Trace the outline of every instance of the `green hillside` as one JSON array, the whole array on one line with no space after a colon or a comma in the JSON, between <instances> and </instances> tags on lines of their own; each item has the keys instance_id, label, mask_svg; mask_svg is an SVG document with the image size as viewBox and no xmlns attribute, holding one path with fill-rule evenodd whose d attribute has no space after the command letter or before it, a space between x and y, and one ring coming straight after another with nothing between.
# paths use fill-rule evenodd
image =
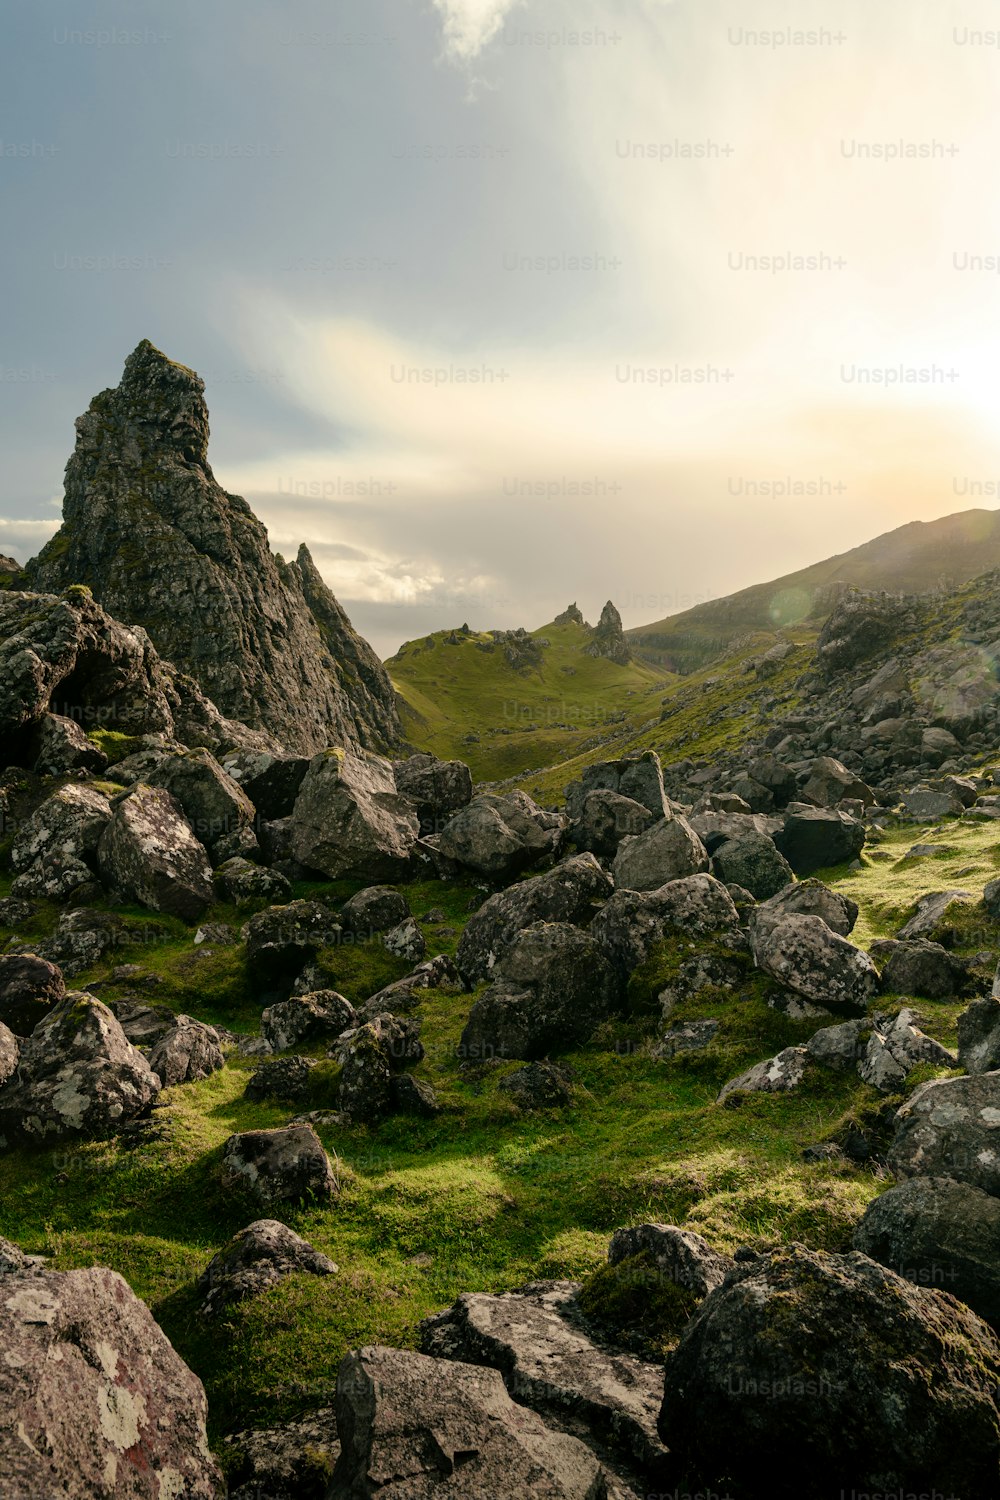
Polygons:
<instances>
[{"instance_id":1,"label":"green hillside","mask_svg":"<svg viewBox=\"0 0 1000 1500\"><path fill-rule=\"evenodd\" d=\"M528 770L545 767L581 753L588 745L605 740L617 725L629 731L660 716L662 699L671 679L662 669L639 660L623 665L584 654L591 632L584 626L572 623L546 625L529 634L539 645L540 663L520 668L511 665L490 632L440 631L406 644L385 664L402 701L401 715L406 736L416 747L444 757L458 756L469 764L476 779L503 779Z\"/></svg>"},{"instance_id":2,"label":"green hillside","mask_svg":"<svg viewBox=\"0 0 1000 1500\"><path fill-rule=\"evenodd\" d=\"M647 659L675 672L690 672L719 657L747 632L801 623L830 614L837 583L908 593L926 593L942 587L955 587L1000 565L1000 512L976 509L950 515L931 522L911 522L855 548L779 578L700 605L676 615L626 632L632 645Z\"/></svg>"}]
</instances>

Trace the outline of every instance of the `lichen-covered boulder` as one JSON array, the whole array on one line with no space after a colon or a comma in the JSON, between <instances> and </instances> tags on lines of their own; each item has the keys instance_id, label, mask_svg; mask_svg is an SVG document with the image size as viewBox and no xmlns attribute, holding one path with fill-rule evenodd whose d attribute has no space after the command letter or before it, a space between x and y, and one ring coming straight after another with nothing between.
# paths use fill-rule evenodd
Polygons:
<instances>
[{"instance_id":1,"label":"lichen-covered boulder","mask_svg":"<svg viewBox=\"0 0 1000 1500\"><path fill-rule=\"evenodd\" d=\"M16 896L62 901L75 894L98 891L96 876L98 844L112 816L109 798L87 784L69 783L54 792L39 805L15 835L11 848L11 866L17 874L11 889Z\"/></svg>"},{"instance_id":2,"label":"lichen-covered boulder","mask_svg":"<svg viewBox=\"0 0 1000 1500\"><path fill-rule=\"evenodd\" d=\"M785 858L780 854L771 838L759 832L748 831L717 846L712 854L712 869L716 876L726 884L735 884L746 890L759 901L766 900L794 882L794 875Z\"/></svg>"},{"instance_id":3,"label":"lichen-covered boulder","mask_svg":"<svg viewBox=\"0 0 1000 1500\"><path fill-rule=\"evenodd\" d=\"M267 908L251 917L243 927L241 934L246 946L247 964L253 976L264 984L295 976L324 947L339 940L342 930L330 908L316 901L297 900Z\"/></svg>"},{"instance_id":4,"label":"lichen-covered boulder","mask_svg":"<svg viewBox=\"0 0 1000 1500\"><path fill-rule=\"evenodd\" d=\"M150 1053L149 1065L165 1087L201 1080L221 1069L225 1061L217 1031L212 1027L186 1016L178 1016L176 1025L160 1038Z\"/></svg>"},{"instance_id":5,"label":"lichen-covered boulder","mask_svg":"<svg viewBox=\"0 0 1000 1500\"><path fill-rule=\"evenodd\" d=\"M226 840L250 827L256 813L250 798L222 768L211 752L204 748L172 751L165 755L148 777L148 785L167 789L180 805L195 837L212 853Z\"/></svg>"},{"instance_id":6,"label":"lichen-covered boulder","mask_svg":"<svg viewBox=\"0 0 1000 1500\"><path fill-rule=\"evenodd\" d=\"M884 993L936 999L955 999L969 992L969 976L966 963L939 944L923 939L904 940L877 940L870 947L871 956L881 967L881 988Z\"/></svg>"},{"instance_id":7,"label":"lichen-covered boulder","mask_svg":"<svg viewBox=\"0 0 1000 1500\"><path fill-rule=\"evenodd\" d=\"M652 1266L663 1276L692 1295L702 1298L719 1286L734 1263L730 1258L718 1254L700 1234L674 1226L658 1223L644 1223L636 1226L621 1228L614 1232L608 1250L608 1264L615 1265L638 1255L647 1255Z\"/></svg>"},{"instance_id":8,"label":"lichen-covered boulder","mask_svg":"<svg viewBox=\"0 0 1000 1500\"><path fill-rule=\"evenodd\" d=\"M347 999L334 990L321 990L294 996L264 1009L261 1018L261 1033L274 1052L285 1052L305 1042L336 1037L356 1024L357 1016L354 1008Z\"/></svg>"},{"instance_id":9,"label":"lichen-covered boulder","mask_svg":"<svg viewBox=\"0 0 1000 1500\"><path fill-rule=\"evenodd\" d=\"M409 904L405 896L397 890L384 886L370 886L358 892L346 902L339 914L338 919L345 932L357 939L389 931L408 919L411 915Z\"/></svg>"},{"instance_id":10,"label":"lichen-covered boulder","mask_svg":"<svg viewBox=\"0 0 1000 1500\"><path fill-rule=\"evenodd\" d=\"M102 834L98 848L98 860L102 878L120 895L156 910L194 922L214 900L209 861L204 847L192 832L178 802L164 789L140 784L116 802L110 822Z\"/></svg>"},{"instance_id":11,"label":"lichen-covered boulder","mask_svg":"<svg viewBox=\"0 0 1000 1500\"><path fill-rule=\"evenodd\" d=\"M879 973L868 954L833 932L819 916L790 914L774 925L756 929L751 938L756 962L765 973L805 999L831 1011L852 1014L862 1013L879 989Z\"/></svg>"},{"instance_id":12,"label":"lichen-covered boulder","mask_svg":"<svg viewBox=\"0 0 1000 1500\"><path fill-rule=\"evenodd\" d=\"M614 858L623 839L643 834L656 819L654 814L642 804L609 789L596 789L587 793L582 802L578 817L570 826L569 837L579 851L589 851L606 858Z\"/></svg>"},{"instance_id":13,"label":"lichen-covered boulder","mask_svg":"<svg viewBox=\"0 0 1000 1500\"><path fill-rule=\"evenodd\" d=\"M755 941L762 941L764 929L772 927L789 915L812 915L820 917L834 933L846 938L853 929L858 916L857 903L814 878L807 878L786 886L751 910L749 921L750 937Z\"/></svg>"},{"instance_id":14,"label":"lichen-covered boulder","mask_svg":"<svg viewBox=\"0 0 1000 1500\"><path fill-rule=\"evenodd\" d=\"M668 883L657 890L648 892L616 891L591 920L590 931L620 975L627 976L649 957L654 947L669 937L679 935L744 946L736 905L725 886L712 875L699 874Z\"/></svg>"},{"instance_id":15,"label":"lichen-covered boulder","mask_svg":"<svg viewBox=\"0 0 1000 1500\"><path fill-rule=\"evenodd\" d=\"M889 1168L899 1177L950 1177L1000 1197L1000 1072L933 1080L921 1085L896 1114L896 1133L888 1154Z\"/></svg>"},{"instance_id":16,"label":"lichen-covered boulder","mask_svg":"<svg viewBox=\"0 0 1000 1500\"><path fill-rule=\"evenodd\" d=\"M992 1072L1000 1068L1000 1001L992 995L974 1002L958 1017L958 1061L968 1074ZM4 961L0 958L0 977ZM0 1016L4 1010L0 1001Z\"/></svg>"},{"instance_id":17,"label":"lichen-covered boulder","mask_svg":"<svg viewBox=\"0 0 1000 1500\"><path fill-rule=\"evenodd\" d=\"M524 791L516 790L502 795L484 794L477 796L446 823L440 834L427 841L444 861L494 882L508 881L528 868L555 856L561 847L565 826L563 818L540 808Z\"/></svg>"},{"instance_id":18,"label":"lichen-covered boulder","mask_svg":"<svg viewBox=\"0 0 1000 1500\"><path fill-rule=\"evenodd\" d=\"M538 921L584 925L592 918L599 905L612 895L613 883L592 853L587 853L564 860L549 871L529 878L489 897L471 917L464 930L456 952L456 964L468 982L473 983L491 976L502 955L523 929Z\"/></svg>"},{"instance_id":19,"label":"lichen-covered boulder","mask_svg":"<svg viewBox=\"0 0 1000 1500\"><path fill-rule=\"evenodd\" d=\"M425 1055L419 1039L419 1022L409 1017L405 1018L384 1014L344 1033L336 1042L333 1053L341 1069L338 1092L338 1108L353 1121L373 1123L391 1113L395 1104L394 1075L403 1073Z\"/></svg>"},{"instance_id":20,"label":"lichen-covered boulder","mask_svg":"<svg viewBox=\"0 0 1000 1500\"><path fill-rule=\"evenodd\" d=\"M792 1046L784 1049L775 1056L752 1066L741 1074L724 1084L718 1095L718 1102L725 1100L729 1095L739 1093L776 1093L793 1091L802 1084L810 1058L807 1048L800 1046Z\"/></svg>"},{"instance_id":21,"label":"lichen-covered boulder","mask_svg":"<svg viewBox=\"0 0 1000 1500\"><path fill-rule=\"evenodd\" d=\"M653 891L672 881L708 871L711 864L706 849L684 817L678 815L658 820L644 832L621 841L612 868L616 888L620 890Z\"/></svg>"},{"instance_id":22,"label":"lichen-covered boulder","mask_svg":"<svg viewBox=\"0 0 1000 1500\"><path fill-rule=\"evenodd\" d=\"M75 1135L105 1136L146 1110L160 1092L160 1081L139 1051L127 1039L112 1012L92 995L72 991L47 1014L21 1046L18 1071L0 1090L0 1145L20 1140L49 1141Z\"/></svg>"},{"instance_id":23,"label":"lichen-covered boulder","mask_svg":"<svg viewBox=\"0 0 1000 1500\"><path fill-rule=\"evenodd\" d=\"M292 897L292 887L287 878L278 871L264 867L242 857L232 857L217 866L214 872L214 882L223 899L238 905L259 901L275 904L290 901Z\"/></svg>"},{"instance_id":24,"label":"lichen-covered boulder","mask_svg":"<svg viewBox=\"0 0 1000 1500\"><path fill-rule=\"evenodd\" d=\"M289 1275L299 1273L324 1276L336 1274L338 1268L335 1263L282 1223L273 1219L260 1219L240 1230L226 1246L215 1255L195 1283L201 1297L203 1314L213 1316L232 1304L259 1295Z\"/></svg>"},{"instance_id":25,"label":"lichen-covered boulder","mask_svg":"<svg viewBox=\"0 0 1000 1500\"><path fill-rule=\"evenodd\" d=\"M33 747L35 754L33 769L38 775L57 776L82 770L99 773L108 766L108 757L86 734L80 724L73 718L49 712L45 714L36 729Z\"/></svg>"},{"instance_id":26,"label":"lichen-covered boulder","mask_svg":"<svg viewBox=\"0 0 1000 1500\"><path fill-rule=\"evenodd\" d=\"M0 1021L0 1088L8 1081L17 1068L19 1057L19 1043L17 1038L11 1030Z\"/></svg>"},{"instance_id":27,"label":"lichen-covered boulder","mask_svg":"<svg viewBox=\"0 0 1000 1500\"><path fill-rule=\"evenodd\" d=\"M0 1020L19 1036L28 1036L36 1024L67 994L63 973L56 965L33 953L0 955Z\"/></svg>"},{"instance_id":28,"label":"lichen-covered boulder","mask_svg":"<svg viewBox=\"0 0 1000 1500\"><path fill-rule=\"evenodd\" d=\"M229 1137L223 1148L222 1173L223 1187L246 1190L264 1209L283 1203L294 1204L326 1202L339 1193L339 1184L328 1156L313 1128L305 1123L272 1130L261 1130L238 1133Z\"/></svg>"},{"instance_id":29,"label":"lichen-covered boulder","mask_svg":"<svg viewBox=\"0 0 1000 1500\"><path fill-rule=\"evenodd\" d=\"M471 801L473 788L471 773L468 766L457 760L444 761L430 754L420 753L392 763L398 790L415 804L420 822L420 834L425 837L440 832L452 816Z\"/></svg>"},{"instance_id":30,"label":"lichen-covered boulder","mask_svg":"<svg viewBox=\"0 0 1000 1500\"><path fill-rule=\"evenodd\" d=\"M860 853L865 843L866 833L864 824L839 809L813 808L788 812L782 832L775 834L775 843L797 875L804 876L855 859Z\"/></svg>"},{"instance_id":31,"label":"lichen-covered boulder","mask_svg":"<svg viewBox=\"0 0 1000 1500\"><path fill-rule=\"evenodd\" d=\"M397 791L391 763L369 752L331 749L316 754L302 783L292 813L292 854L301 864L334 879L350 877L375 881L400 879L407 874L411 852L420 827L414 805Z\"/></svg>"},{"instance_id":32,"label":"lichen-covered boulder","mask_svg":"<svg viewBox=\"0 0 1000 1500\"><path fill-rule=\"evenodd\" d=\"M986 1324L944 1291L920 1288L861 1254L833 1255L792 1244L738 1264L687 1323L676 1350L667 1359L659 1431L675 1459L704 1486L730 1485L742 1496L838 1495L865 1490L926 1491L930 1475L940 1493L984 1497L995 1492L1000 1463L1000 1417L994 1396L1000 1375L1000 1345Z\"/></svg>"},{"instance_id":33,"label":"lichen-covered boulder","mask_svg":"<svg viewBox=\"0 0 1000 1500\"><path fill-rule=\"evenodd\" d=\"M207 1405L202 1384L180 1359L148 1309L118 1273L100 1266L61 1272L43 1269L5 1242L0 1242L0 1419L0 1489L13 1500L50 1500L57 1496L127 1497L131 1500L216 1500L223 1483L207 1443Z\"/></svg>"}]
</instances>

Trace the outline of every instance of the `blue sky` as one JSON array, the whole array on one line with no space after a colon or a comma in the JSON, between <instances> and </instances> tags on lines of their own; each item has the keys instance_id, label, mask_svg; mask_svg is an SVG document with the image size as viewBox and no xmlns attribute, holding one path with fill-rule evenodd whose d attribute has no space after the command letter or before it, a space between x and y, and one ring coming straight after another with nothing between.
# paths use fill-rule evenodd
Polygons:
<instances>
[{"instance_id":1,"label":"blue sky","mask_svg":"<svg viewBox=\"0 0 1000 1500\"><path fill-rule=\"evenodd\" d=\"M907 1L587 0L300 0L290 8L253 0L75 5L6 0L0 68L0 197L4 210L0 422L4 459L0 550L28 557L55 527L74 420L144 336L206 377L215 473L262 514L278 551L305 540L354 619L385 655L406 638L449 624L535 626L575 597L592 620L610 595L632 625L850 547L892 526L969 507L1000 474L995 388L1000 239L995 186L1000 19L989 0L919 9Z\"/></svg>"}]
</instances>

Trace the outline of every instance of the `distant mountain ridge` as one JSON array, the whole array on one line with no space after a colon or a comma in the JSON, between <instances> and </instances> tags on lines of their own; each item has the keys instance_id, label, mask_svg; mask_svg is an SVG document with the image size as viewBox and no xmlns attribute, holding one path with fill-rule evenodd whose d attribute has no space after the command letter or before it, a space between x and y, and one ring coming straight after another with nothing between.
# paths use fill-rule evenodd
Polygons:
<instances>
[{"instance_id":1,"label":"distant mountain ridge","mask_svg":"<svg viewBox=\"0 0 1000 1500\"><path fill-rule=\"evenodd\" d=\"M776 579L694 607L676 615L625 631L628 641L643 658L670 670L687 674L723 655L743 634L803 623L831 612L843 585L916 595L956 587L1000 565L1000 511L972 509L927 522L913 521L852 549Z\"/></svg>"}]
</instances>

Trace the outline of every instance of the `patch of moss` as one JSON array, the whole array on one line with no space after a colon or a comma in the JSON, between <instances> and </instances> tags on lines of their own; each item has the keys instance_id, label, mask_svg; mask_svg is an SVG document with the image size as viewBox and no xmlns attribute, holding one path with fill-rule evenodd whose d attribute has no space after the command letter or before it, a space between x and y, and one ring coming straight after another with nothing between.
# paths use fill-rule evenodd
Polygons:
<instances>
[{"instance_id":1,"label":"patch of moss","mask_svg":"<svg viewBox=\"0 0 1000 1500\"><path fill-rule=\"evenodd\" d=\"M585 1282L579 1297L580 1308L587 1320L600 1332L646 1359L659 1360L677 1341L697 1305L696 1297L660 1271L647 1250L613 1265L605 1264Z\"/></svg>"}]
</instances>

